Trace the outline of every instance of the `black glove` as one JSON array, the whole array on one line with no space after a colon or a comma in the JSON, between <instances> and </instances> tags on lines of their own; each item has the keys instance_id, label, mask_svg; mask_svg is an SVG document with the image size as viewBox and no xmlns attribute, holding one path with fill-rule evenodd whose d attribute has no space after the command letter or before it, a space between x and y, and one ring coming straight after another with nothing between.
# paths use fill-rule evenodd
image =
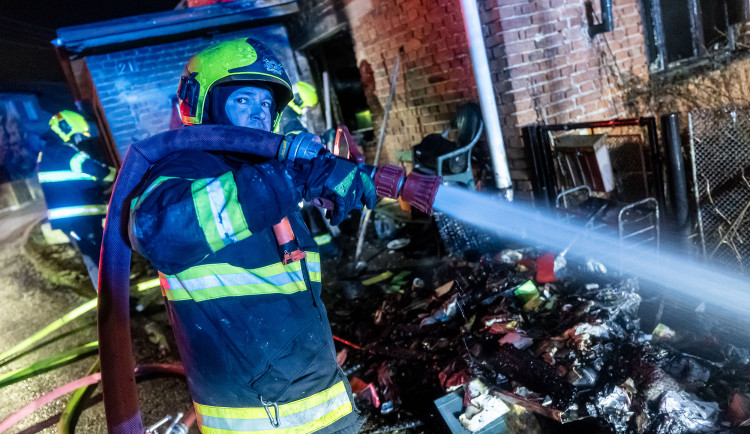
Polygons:
<instances>
[{"instance_id":1,"label":"black glove","mask_svg":"<svg viewBox=\"0 0 750 434\"><path fill-rule=\"evenodd\" d=\"M299 160L295 162L291 170L295 185L305 200L309 201L315 198L323 198L331 200L334 204L331 220L332 225L339 225L353 209L362 209L364 204L371 209L375 207L376 193L374 185L368 174L350 161L328 154L322 154L310 160Z\"/></svg>"}]
</instances>

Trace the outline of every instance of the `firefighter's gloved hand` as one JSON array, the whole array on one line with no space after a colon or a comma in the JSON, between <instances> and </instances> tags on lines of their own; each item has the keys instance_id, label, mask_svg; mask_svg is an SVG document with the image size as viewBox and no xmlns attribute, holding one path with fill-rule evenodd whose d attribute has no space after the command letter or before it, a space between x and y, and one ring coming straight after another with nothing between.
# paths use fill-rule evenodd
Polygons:
<instances>
[{"instance_id":1,"label":"firefighter's gloved hand","mask_svg":"<svg viewBox=\"0 0 750 434\"><path fill-rule=\"evenodd\" d=\"M362 209L364 205L371 209L375 207L376 191L373 183L369 176L355 164L347 160L328 154L324 154L309 160L296 161L292 169L295 183L303 198L309 201L315 198L323 198L331 200L335 204L330 223L336 225L340 224L352 210Z\"/></svg>"}]
</instances>

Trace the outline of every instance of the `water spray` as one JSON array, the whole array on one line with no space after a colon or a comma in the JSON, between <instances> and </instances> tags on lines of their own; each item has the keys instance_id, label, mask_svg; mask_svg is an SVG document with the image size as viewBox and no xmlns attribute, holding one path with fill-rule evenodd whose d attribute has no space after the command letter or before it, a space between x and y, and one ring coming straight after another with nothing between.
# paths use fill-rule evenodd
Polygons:
<instances>
[{"instance_id":1,"label":"water spray","mask_svg":"<svg viewBox=\"0 0 750 434\"><path fill-rule=\"evenodd\" d=\"M631 247L624 249L617 235L593 231L569 221L562 221L552 212L545 212L517 202L512 203L492 197L450 186L442 185L436 192L434 208L464 222L498 234L507 239L512 239L558 251L569 249L567 255L593 259L610 266L620 265L625 272L645 282L656 284L665 291L670 291L677 297L694 297L732 313L746 320L750 320L750 282L747 277L717 266L698 262L678 252L657 251L643 246Z\"/></svg>"}]
</instances>

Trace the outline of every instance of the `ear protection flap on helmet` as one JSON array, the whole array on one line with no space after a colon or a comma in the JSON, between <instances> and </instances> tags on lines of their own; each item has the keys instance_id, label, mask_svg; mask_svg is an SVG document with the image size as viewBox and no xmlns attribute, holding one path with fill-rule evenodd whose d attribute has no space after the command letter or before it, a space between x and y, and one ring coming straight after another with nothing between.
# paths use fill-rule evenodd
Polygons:
<instances>
[{"instance_id":1,"label":"ear protection flap on helmet","mask_svg":"<svg viewBox=\"0 0 750 434\"><path fill-rule=\"evenodd\" d=\"M180 105L180 111L183 116L195 116L197 112L198 101L200 90L200 83L195 79L196 73L192 73L188 76L181 76L177 94L181 102Z\"/></svg>"}]
</instances>

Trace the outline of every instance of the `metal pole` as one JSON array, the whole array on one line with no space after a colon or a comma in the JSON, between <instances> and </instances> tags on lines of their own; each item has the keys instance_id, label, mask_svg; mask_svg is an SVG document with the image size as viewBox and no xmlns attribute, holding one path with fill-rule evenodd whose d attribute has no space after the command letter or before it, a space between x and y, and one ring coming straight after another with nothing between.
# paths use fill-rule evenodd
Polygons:
<instances>
[{"instance_id":1,"label":"metal pole","mask_svg":"<svg viewBox=\"0 0 750 434\"><path fill-rule=\"evenodd\" d=\"M377 166L381 150L386 134L386 128L395 92L401 58L402 57L403 47L400 46L391 80L389 94L384 112L384 116L382 122L373 165ZM358 234L358 240L355 252L355 268L359 261L364 245L364 240L371 215L372 210L366 209L361 219Z\"/></svg>"},{"instance_id":2,"label":"metal pole","mask_svg":"<svg viewBox=\"0 0 750 434\"><path fill-rule=\"evenodd\" d=\"M480 103L486 129L496 182L496 186L504 192L510 201L513 197L512 184L507 161L492 82L476 0L461 0L466 33L469 44L475 78L477 85Z\"/></svg>"},{"instance_id":3,"label":"metal pole","mask_svg":"<svg viewBox=\"0 0 750 434\"><path fill-rule=\"evenodd\" d=\"M373 165L377 166L381 149L385 139L386 132L386 128L395 92L401 58L403 47L401 47L398 53L390 85L389 93L386 105L377 144L376 153Z\"/></svg>"},{"instance_id":4,"label":"metal pole","mask_svg":"<svg viewBox=\"0 0 750 434\"><path fill-rule=\"evenodd\" d=\"M324 104L325 116L326 130L329 130L333 128L332 111L330 93L330 84L328 72L323 72L322 74L324 90Z\"/></svg>"},{"instance_id":5,"label":"metal pole","mask_svg":"<svg viewBox=\"0 0 750 434\"><path fill-rule=\"evenodd\" d=\"M696 211L697 211L698 233L700 238L703 257L707 257L706 244L702 218L702 212L700 204L700 195L701 191L697 179L697 164L695 148L696 147L696 143L693 125L693 113L688 113L690 144L690 158L692 169L693 187Z\"/></svg>"}]
</instances>

